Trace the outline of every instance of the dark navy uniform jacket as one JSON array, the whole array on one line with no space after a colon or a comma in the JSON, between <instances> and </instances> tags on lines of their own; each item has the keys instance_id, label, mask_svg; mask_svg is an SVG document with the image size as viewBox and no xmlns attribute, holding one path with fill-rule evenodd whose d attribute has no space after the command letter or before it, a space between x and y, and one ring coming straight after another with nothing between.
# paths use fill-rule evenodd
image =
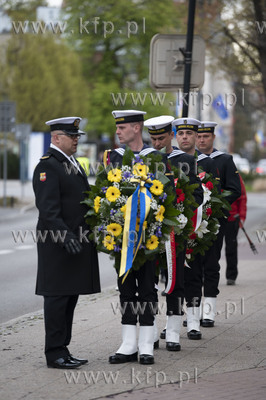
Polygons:
<instances>
[{"instance_id":1,"label":"dark navy uniform jacket","mask_svg":"<svg viewBox=\"0 0 266 400\"><path fill-rule=\"evenodd\" d=\"M100 288L98 258L95 247L82 236L89 228L84 218L88 208L80 202L85 199L85 194L90 188L86 175L82 168L80 173L76 168L62 153L51 147L46 155L42 157L35 169L33 179L33 186L36 198L36 205L39 211L39 217L37 225L37 233L42 234L43 239L39 239L37 243L38 257L38 268L36 290L36 294L50 296L87 294L99 292ZM83 248L80 254L74 255L68 254L63 243L72 238L80 240Z\"/></svg>"},{"instance_id":2,"label":"dark navy uniform jacket","mask_svg":"<svg viewBox=\"0 0 266 400\"><path fill-rule=\"evenodd\" d=\"M218 149L213 149L213 153L207 155L214 160L215 164L219 171L220 182L222 190L227 190L231 192L231 194L225 198L231 205L241 194L241 187L239 175L236 167L234 163L231 155L217 150Z\"/></svg>"}]
</instances>

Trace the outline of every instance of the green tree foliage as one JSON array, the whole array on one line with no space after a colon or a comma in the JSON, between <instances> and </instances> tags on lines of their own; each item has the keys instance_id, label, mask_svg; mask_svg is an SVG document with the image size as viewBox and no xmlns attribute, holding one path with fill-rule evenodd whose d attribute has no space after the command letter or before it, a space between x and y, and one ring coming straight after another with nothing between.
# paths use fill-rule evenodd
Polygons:
<instances>
[{"instance_id":1,"label":"green tree foliage","mask_svg":"<svg viewBox=\"0 0 266 400\"><path fill-rule=\"evenodd\" d=\"M266 105L266 11L266 4L265 0L222 0L217 8L218 12L212 24L208 27L203 29L210 50L217 60L217 67L222 69L227 72L233 82L240 83L246 87L256 91L258 100L254 104L256 108L265 109ZM206 16L207 10L202 8L203 15ZM217 0L211 1L212 5L216 4ZM208 3L208 1L201 1L201 3Z\"/></svg>"},{"instance_id":2,"label":"green tree foliage","mask_svg":"<svg viewBox=\"0 0 266 400\"><path fill-rule=\"evenodd\" d=\"M31 20L31 21L36 19L36 11L37 7L42 6L47 6L47 1L43 0L29 0L25 1L21 0L0 0L0 8L2 8L13 21L20 21Z\"/></svg>"},{"instance_id":3,"label":"green tree foliage","mask_svg":"<svg viewBox=\"0 0 266 400\"><path fill-rule=\"evenodd\" d=\"M8 93L9 100L17 102L17 123L31 123L33 131L44 130L45 128L44 121L50 119L62 116L75 115L87 117L88 113L88 101L89 93L86 87L86 83L82 76L81 65L77 54L72 51L63 43L55 39L54 35L43 35L23 34L12 37L9 43L6 56L6 62L2 66L4 81L2 81L2 93Z\"/></svg>"},{"instance_id":4,"label":"green tree foliage","mask_svg":"<svg viewBox=\"0 0 266 400\"><path fill-rule=\"evenodd\" d=\"M111 110L123 108L133 108L148 111L148 117L169 113L174 113L174 108L171 104L173 95L165 95L164 101L155 103L150 96L151 92L155 98L156 93L151 91L149 84L149 66L150 40L157 33L176 33L179 25L178 19L179 11L175 8L173 0L130 1L93 0L89 1L83 0L66 0L64 3L68 21L69 40L81 57L84 73L90 88L90 98L89 103L90 107L89 129L97 133L106 132L112 134L115 128L114 121L111 114ZM113 101L120 94L127 96L126 101Z\"/></svg>"},{"instance_id":5,"label":"green tree foliage","mask_svg":"<svg viewBox=\"0 0 266 400\"><path fill-rule=\"evenodd\" d=\"M7 151L7 179L19 179L19 173L20 163L19 156L11 151ZM3 161L3 153L0 153L0 162L1 166L0 171L0 179L3 179L3 167L2 169Z\"/></svg>"},{"instance_id":6,"label":"green tree foliage","mask_svg":"<svg viewBox=\"0 0 266 400\"><path fill-rule=\"evenodd\" d=\"M175 8L172 0L167 0L163 2L159 0L139 1L130 0L125 2L124 0L93 0L89 1L83 0L66 0L64 4L68 19L69 29L73 32L70 37L83 57L85 72L92 83L99 75L107 81L114 80L119 82L121 88L126 87L134 88L139 81L147 81L149 62L149 47L152 36L157 33L170 33L178 25Z\"/></svg>"},{"instance_id":7,"label":"green tree foliage","mask_svg":"<svg viewBox=\"0 0 266 400\"><path fill-rule=\"evenodd\" d=\"M118 82L112 80L106 83L103 79L99 79L93 86L90 93L89 104L90 113L89 114L89 129L93 132L114 134L116 128L115 127L114 119L111 113L112 110L119 109L135 109L142 110L147 112L147 119L160 114L174 114L174 104L172 96L168 93L156 93L147 88L141 91L121 89L119 86Z\"/></svg>"}]
</instances>

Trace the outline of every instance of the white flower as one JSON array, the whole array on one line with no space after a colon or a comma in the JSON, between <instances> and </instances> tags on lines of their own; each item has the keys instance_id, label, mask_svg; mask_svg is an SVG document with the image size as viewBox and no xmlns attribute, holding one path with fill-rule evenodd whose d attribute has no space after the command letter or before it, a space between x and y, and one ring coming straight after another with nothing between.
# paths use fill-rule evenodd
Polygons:
<instances>
[{"instance_id":1,"label":"white flower","mask_svg":"<svg viewBox=\"0 0 266 400\"><path fill-rule=\"evenodd\" d=\"M116 200L116 201L118 205L124 206L122 205L126 204L127 200L128 200L128 196L122 195Z\"/></svg>"},{"instance_id":2,"label":"white flower","mask_svg":"<svg viewBox=\"0 0 266 400\"><path fill-rule=\"evenodd\" d=\"M156 210L158 210L159 206L157 202L153 197L150 204L151 209Z\"/></svg>"},{"instance_id":3,"label":"white flower","mask_svg":"<svg viewBox=\"0 0 266 400\"><path fill-rule=\"evenodd\" d=\"M155 222L150 224L150 226L148 228L147 232L148 236L150 236L154 234L155 234L155 233L157 229L157 228L161 228L162 224L161 222L157 221Z\"/></svg>"},{"instance_id":4,"label":"white flower","mask_svg":"<svg viewBox=\"0 0 266 400\"><path fill-rule=\"evenodd\" d=\"M124 172L131 172L131 167L127 165L122 165L121 169L123 173Z\"/></svg>"},{"instance_id":5,"label":"white flower","mask_svg":"<svg viewBox=\"0 0 266 400\"><path fill-rule=\"evenodd\" d=\"M184 214L180 214L177 218L177 220L179 223L181 229L183 229L186 225L188 220L186 216Z\"/></svg>"},{"instance_id":6,"label":"white flower","mask_svg":"<svg viewBox=\"0 0 266 400\"><path fill-rule=\"evenodd\" d=\"M205 185L202 185L203 189L203 204L204 206L207 202L211 200L211 192L208 188L207 189Z\"/></svg>"},{"instance_id":7,"label":"white flower","mask_svg":"<svg viewBox=\"0 0 266 400\"><path fill-rule=\"evenodd\" d=\"M206 220L202 220L202 221L199 227L195 232L198 236L199 238L203 238L203 235L208 232L211 232L207 229L208 223Z\"/></svg>"}]
</instances>

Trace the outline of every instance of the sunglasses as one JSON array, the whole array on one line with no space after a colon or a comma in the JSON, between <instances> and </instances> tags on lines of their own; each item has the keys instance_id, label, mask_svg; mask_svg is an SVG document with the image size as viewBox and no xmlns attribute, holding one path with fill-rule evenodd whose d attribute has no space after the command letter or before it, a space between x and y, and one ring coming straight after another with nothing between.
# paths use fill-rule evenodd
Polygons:
<instances>
[{"instance_id":1,"label":"sunglasses","mask_svg":"<svg viewBox=\"0 0 266 400\"><path fill-rule=\"evenodd\" d=\"M65 133L56 134L59 136L62 135L62 136L66 136L72 139L72 140L76 139L80 139L81 135L82 134L71 134Z\"/></svg>"}]
</instances>

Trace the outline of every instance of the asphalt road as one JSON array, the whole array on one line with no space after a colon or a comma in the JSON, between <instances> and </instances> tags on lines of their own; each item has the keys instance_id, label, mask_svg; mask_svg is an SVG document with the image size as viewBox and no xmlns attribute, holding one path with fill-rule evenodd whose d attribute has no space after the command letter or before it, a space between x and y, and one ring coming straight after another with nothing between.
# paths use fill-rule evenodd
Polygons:
<instances>
[{"instance_id":1,"label":"asphalt road","mask_svg":"<svg viewBox=\"0 0 266 400\"><path fill-rule=\"evenodd\" d=\"M37 263L37 252L32 233L34 234L38 214L36 208L21 214L17 213L13 216L5 220L0 222L0 323L6 322L21 315L41 309L43 304L42 296L35 296L35 286ZM111 261L106 254L101 253L99 256L101 283L102 288L113 287L116 285L116 274Z\"/></svg>"},{"instance_id":2,"label":"asphalt road","mask_svg":"<svg viewBox=\"0 0 266 400\"><path fill-rule=\"evenodd\" d=\"M36 245L31 232L35 232L35 228L37 219L37 210L34 208L22 214L15 210L11 215L5 215L1 210L0 233L0 323L6 322L21 315L36 311L42 308L42 296L35 296L35 286L37 259ZM258 244L258 232L266 231L266 193L252 193L248 195L248 210L245 228L255 244ZM101 253L99 256L100 265L101 283L102 289L116 286L116 274L111 261L107 255ZM239 244L248 242L242 231L239 232ZM245 257L245 252L241 253L240 247L239 258ZM18 237L19 230L22 236Z\"/></svg>"}]
</instances>

